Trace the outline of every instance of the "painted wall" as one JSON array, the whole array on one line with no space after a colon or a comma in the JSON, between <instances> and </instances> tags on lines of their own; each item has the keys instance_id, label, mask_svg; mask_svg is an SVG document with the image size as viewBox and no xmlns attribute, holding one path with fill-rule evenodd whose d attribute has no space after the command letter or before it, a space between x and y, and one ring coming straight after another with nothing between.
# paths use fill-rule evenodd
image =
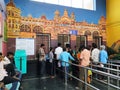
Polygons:
<instances>
[{"instance_id":1,"label":"painted wall","mask_svg":"<svg viewBox=\"0 0 120 90\"><path fill-rule=\"evenodd\" d=\"M96 11L94 11L82 9L67 7L56 5L42 3L38 2L34 2L29 0L23 0L21 3L21 0L13 0L13 3L14 1L16 7L20 9L22 12L21 11L21 16L26 17L29 15L32 15L32 17L37 18L38 18L43 15L44 15L48 18L46 19L52 20L54 16L54 12L57 10L59 10L60 14L63 15L64 10L67 9L69 13L70 16L71 12L74 12L76 17L75 16L77 22L78 21L82 21L84 20L88 22L88 23L92 23L90 22L97 24L99 19L100 19L101 16L105 16L106 18L106 0L96 0ZM10 0L5 0L6 5L9 1Z\"/></svg>"},{"instance_id":2,"label":"painted wall","mask_svg":"<svg viewBox=\"0 0 120 90\"><path fill-rule=\"evenodd\" d=\"M106 15L107 19L107 44L108 46L113 48L117 50L120 46L120 9L119 11L120 5L120 0L107 0L106 3L107 3L106 6L106 13L107 17Z\"/></svg>"},{"instance_id":3,"label":"painted wall","mask_svg":"<svg viewBox=\"0 0 120 90\"><path fill-rule=\"evenodd\" d=\"M70 35L69 30L78 30L78 35L85 35L85 31L90 31L90 34L88 38L90 42L91 40L92 42L92 36L95 30L96 31L100 33L98 35L102 36L102 37L106 35L105 33L106 28L104 27L106 25L106 0L96 0L96 11L94 11L82 9L68 7L56 5L43 3L34 2L29 0L23 0L21 3L21 0L5 0L5 2L7 6L6 8L7 12L7 34L8 38L27 38L30 36L30 38L36 38L36 34L41 33L47 33L51 34L51 45L54 46L52 45L56 46L57 44L57 35L60 34L66 34ZM57 11L57 15L55 15L55 11L58 10L60 14L60 19L57 17L58 13ZM39 26L39 32L37 32L37 30L35 27L35 26ZM104 37L104 42L106 41L106 37ZM72 17L73 14L70 13L74 13L74 16ZM103 27L101 27L103 23L104 26ZM26 27L27 26L27 29L23 29ZM74 17L75 15L75 19L74 21ZM21 27L23 27L23 28L22 30ZM22 36L26 36L24 37L22 37ZM8 45L9 47L11 46L9 45ZM101 21L102 23L100 23ZM71 40L73 40L72 38ZM15 46L14 44L13 46ZM105 25L104 24L105 22Z\"/></svg>"}]
</instances>

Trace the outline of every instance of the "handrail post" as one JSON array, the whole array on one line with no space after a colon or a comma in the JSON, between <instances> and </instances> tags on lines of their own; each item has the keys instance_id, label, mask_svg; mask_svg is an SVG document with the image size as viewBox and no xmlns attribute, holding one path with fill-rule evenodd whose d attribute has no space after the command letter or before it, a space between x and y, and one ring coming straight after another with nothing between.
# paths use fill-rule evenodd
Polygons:
<instances>
[{"instance_id":1,"label":"handrail post","mask_svg":"<svg viewBox=\"0 0 120 90\"><path fill-rule=\"evenodd\" d=\"M110 86L109 87L110 81L110 76L107 76L107 80L108 78L107 82L108 86L108 90L109 90ZM108 68L107 72L110 73L110 70Z\"/></svg>"},{"instance_id":2,"label":"handrail post","mask_svg":"<svg viewBox=\"0 0 120 90\"><path fill-rule=\"evenodd\" d=\"M54 71L52 72L54 72L54 76L56 76L56 60L54 58L53 63L53 67Z\"/></svg>"},{"instance_id":3,"label":"handrail post","mask_svg":"<svg viewBox=\"0 0 120 90\"><path fill-rule=\"evenodd\" d=\"M67 72L66 61L65 64L65 85L67 85Z\"/></svg>"},{"instance_id":4,"label":"handrail post","mask_svg":"<svg viewBox=\"0 0 120 90\"><path fill-rule=\"evenodd\" d=\"M117 76L119 76L119 72L118 71L119 71L119 67L117 66ZM119 79L117 79L117 85L119 88ZM117 88L117 90L118 90L118 89Z\"/></svg>"},{"instance_id":5,"label":"handrail post","mask_svg":"<svg viewBox=\"0 0 120 90\"><path fill-rule=\"evenodd\" d=\"M84 68L85 74L85 80L84 78L85 84L85 90L87 90L87 84L86 86L87 80L87 68Z\"/></svg>"}]
</instances>

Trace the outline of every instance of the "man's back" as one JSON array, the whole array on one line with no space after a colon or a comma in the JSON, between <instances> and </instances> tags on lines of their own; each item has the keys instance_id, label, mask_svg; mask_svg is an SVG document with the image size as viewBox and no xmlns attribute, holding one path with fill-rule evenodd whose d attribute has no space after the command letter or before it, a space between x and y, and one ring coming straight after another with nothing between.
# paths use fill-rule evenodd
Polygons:
<instances>
[{"instance_id":1,"label":"man's back","mask_svg":"<svg viewBox=\"0 0 120 90\"><path fill-rule=\"evenodd\" d=\"M101 50L100 53L100 62L105 63L107 63L108 55L106 51L105 50Z\"/></svg>"},{"instance_id":2,"label":"man's back","mask_svg":"<svg viewBox=\"0 0 120 90\"><path fill-rule=\"evenodd\" d=\"M99 62L99 56L100 50L98 48L94 48L92 51L92 56L91 57L94 62Z\"/></svg>"},{"instance_id":3,"label":"man's back","mask_svg":"<svg viewBox=\"0 0 120 90\"><path fill-rule=\"evenodd\" d=\"M90 62L90 51L86 49L82 50L84 51L81 51L80 59L82 60L81 63L82 66L88 66Z\"/></svg>"},{"instance_id":4,"label":"man's back","mask_svg":"<svg viewBox=\"0 0 120 90\"><path fill-rule=\"evenodd\" d=\"M57 60L58 60L60 55L63 51L62 47L57 47L55 50L55 52Z\"/></svg>"}]
</instances>

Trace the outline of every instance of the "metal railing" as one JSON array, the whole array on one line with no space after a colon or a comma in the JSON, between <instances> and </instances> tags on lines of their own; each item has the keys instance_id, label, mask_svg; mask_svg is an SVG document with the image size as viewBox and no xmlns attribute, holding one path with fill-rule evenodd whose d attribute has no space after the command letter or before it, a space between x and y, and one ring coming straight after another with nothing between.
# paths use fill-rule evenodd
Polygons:
<instances>
[{"instance_id":1,"label":"metal railing","mask_svg":"<svg viewBox=\"0 0 120 90\"><path fill-rule=\"evenodd\" d=\"M101 67L98 65L91 64L91 67L97 67L97 68L101 68L105 70L107 70L107 73L111 74L111 76L114 75L114 76L118 76L119 77L120 76L120 65L119 65L120 63L117 63L117 62L111 62L109 61L109 62L103 65L106 65L107 67ZM119 78L118 79L117 78L111 77L110 76L107 76L107 83L106 82L102 82L109 85L107 85L116 88L116 89L120 89L120 79ZM116 79L116 85L110 83L110 81ZM97 62L97 63L101 63L101 62ZM116 64L113 64L113 63L116 63ZM93 63L94 63L94 62ZM96 63L96 62L95 62ZM103 64L103 63L102 63Z\"/></svg>"},{"instance_id":2,"label":"metal railing","mask_svg":"<svg viewBox=\"0 0 120 90\"><path fill-rule=\"evenodd\" d=\"M87 71L90 70L93 72L91 73L96 73L100 75L106 76L107 78L107 82L105 81L100 82L103 83L104 83L108 85L108 89L110 87L116 88L114 89L120 90L120 86L119 88L120 84L119 86L120 79L119 75L120 71L119 68L120 66L118 65L116 65L111 63L107 63L108 67L101 67L98 65L89 64L92 65L89 67L85 67L75 64L68 62L65 62L65 64L66 66L66 63L70 63L68 64L73 65L79 68L84 68L85 73L84 71L85 75L84 78L86 79L82 80L81 79L76 77L73 75L69 73L68 74L65 67L65 71L61 71L73 78L84 84L85 84L85 90L87 90L87 87L90 87L95 90L101 90L99 88L92 85L87 82ZM102 71L92 68L93 66L96 67L103 68L101 69L105 69L108 71L106 72ZM112 78L114 81L114 79L117 80L117 85L115 85L111 83L110 82ZM66 77L65 79L65 83L66 85L68 81ZM114 66L118 67L116 68L118 69L111 68ZM118 74L110 73L112 72L116 72Z\"/></svg>"}]
</instances>

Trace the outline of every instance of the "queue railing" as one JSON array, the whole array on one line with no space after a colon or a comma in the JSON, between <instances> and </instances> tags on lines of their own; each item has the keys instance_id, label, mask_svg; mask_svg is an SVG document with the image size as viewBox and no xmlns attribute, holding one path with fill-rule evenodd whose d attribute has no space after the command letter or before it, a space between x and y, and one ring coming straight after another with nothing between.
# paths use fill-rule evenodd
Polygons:
<instances>
[{"instance_id":1,"label":"queue railing","mask_svg":"<svg viewBox=\"0 0 120 90\"><path fill-rule=\"evenodd\" d=\"M84 67L77 64L74 64L70 62L67 62L63 61L65 64L66 66L67 63L71 65L73 65L79 68L84 68L84 72L85 74L84 78L86 79L82 80L80 78L76 77L73 75L67 72L66 67L64 72L62 69L62 73L63 72L69 76L75 79L84 84L85 84L85 90L87 90L87 87L90 87L94 89L95 90L101 90L97 87L96 87L93 85L87 82L87 71L90 70L93 72L91 73L97 73L98 75L102 75L107 77L107 81L103 81L100 83L104 83L109 86L108 87L108 88L112 87L118 90L120 90L120 84L119 86L120 78L118 74L115 74L110 72L115 72L120 73L120 71L117 69L111 68L111 65L113 65L114 67L114 64L110 64L112 63L108 64L110 63L106 64L110 67L101 67L98 65L96 65L90 64L90 67ZM106 70L106 72L98 70L93 68L93 66L96 67L101 68ZM111 82L111 79L116 80L117 80L117 85L115 85L109 82ZM65 85L66 83L66 86L68 81L66 77L65 79ZM116 66L119 67L118 65L115 65ZM99 78L98 81L100 81Z\"/></svg>"}]
</instances>

